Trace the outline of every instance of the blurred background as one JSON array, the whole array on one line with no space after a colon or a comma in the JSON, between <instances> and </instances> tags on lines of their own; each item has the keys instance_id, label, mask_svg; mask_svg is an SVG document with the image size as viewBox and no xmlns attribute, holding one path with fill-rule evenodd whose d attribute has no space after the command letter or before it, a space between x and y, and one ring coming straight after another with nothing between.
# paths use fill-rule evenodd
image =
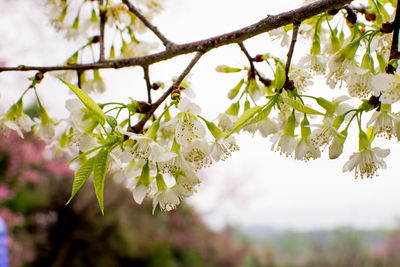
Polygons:
<instances>
[{"instance_id":1,"label":"blurred background","mask_svg":"<svg viewBox=\"0 0 400 267\"><path fill-rule=\"evenodd\" d=\"M326 157L306 163L283 157L270 150L271 143L258 136L243 134L238 140L241 150L226 161L212 166L201 173L203 181L197 193L173 212L151 214L151 202L137 207L129 192L108 178L105 191L105 216L100 215L94 193L89 183L70 205L64 206L70 194L73 176L64 159L54 159L41 142L28 133L23 141L14 133L0 138L0 215L7 223L11 266L400 266L400 222L396 219L400 214L399 174L400 168L395 159L400 157L399 149L392 145L387 170L381 170L380 176L373 179L355 180L353 173L342 173L341 169L351 150L339 160L331 161ZM302 1L290 0L272 1L250 0L245 3L238 0L201 1L167 0L163 12L153 21L167 37L178 43L193 41L236 29L258 21L267 15L298 7ZM0 0L0 35L0 64L10 66L22 64L43 65L60 64L82 44L78 42L67 41L50 27L40 0ZM215 73L215 66L222 64L242 66L248 63L237 46L227 46L208 53L194 69L190 80L204 115L211 120L230 105L225 95L242 77ZM135 99L145 98L141 68L102 71L109 93L93 96L97 100L123 100L134 86ZM5 112L29 84L26 73L1 73L0 78L0 111ZM49 113L54 116L67 116L63 100L73 97L53 79L49 78L40 85L39 93ZM183 56L170 61L157 64L151 70L151 79L165 81L179 73L190 57ZM266 34L245 42L252 55L269 52L284 57L287 51L272 43ZM31 108L26 111L32 117L38 116L31 100ZM299 57L306 51L299 46L294 56ZM316 87L325 87L324 82L317 79ZM384 147L394 144L381 141ZM334 94L327 88L327 96Z\"/></svg>"}]
</instances>

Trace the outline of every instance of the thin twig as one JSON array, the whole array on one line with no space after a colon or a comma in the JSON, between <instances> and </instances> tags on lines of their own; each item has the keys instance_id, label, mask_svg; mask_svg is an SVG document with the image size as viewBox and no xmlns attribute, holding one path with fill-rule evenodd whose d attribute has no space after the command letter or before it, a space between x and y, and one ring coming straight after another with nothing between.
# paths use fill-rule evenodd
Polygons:
<instances>
[{"instance_id":1,"label":"thin twig","mask_svg":"<svg viewBox=\"0 0 400 267\"><path fill-rule=\"evenodd\" d=\"M145 65L144 67L143 65L144 77L146 83L148 98L148 103L150 104L152 103L151 92L152 87L151 84L149 74L149 66Z\"/></svg>"},{"instance_id":2,"label":"thin twig","mask_svg":"<svg viewBox=\"0 0 400 267\"><path fill-rule=\"evenodd\" d=\"M129 0L122 0L123 3L126 4L130 12L131 12L136 15L136 17L140 19L140 21L156 35L162 42L166 48L169 48L173 46L175 44L169 40L160 32L156 26L155 26L141 14L139 10L132 4L131 4Z\"/></svg>"},{"instance_id":3,"label":"thin twig","mask_svg":"<svg viewBox=\"0 0 400 267\"><path fill-rule=\"evenodd\" d=\"M270 16L254 24L235 31L199 41L179 45L175 45L170 49L166 49L165 51L145 56L132 58L109 60L105 60L101 62L85 64L76 64L61 66L26 66L22 65L15 67L0 67L0 71L30 71L35 70L46 71L69 70L80 70L114 68L119 68L135 66L141 66L148 65L175 57L180 55L192 53L198 51L206 52L212 49L226 45L240 42L258 35L289 24L299 20L299 22L331 9L340 8L353 1L351 0L321 0L299 8L276 15Z\"/></svg>"},{"instance_id":4,"label":"thin twig","mask_svg":"<svg viewBox=\"0 0 400 267\"><path fill-rule=\"evenodd\" d=\"M189 73L193 67L198 61L204 53L205 52L197 52L193 59L191 61L188 65L171 86L157 101L152 104L151 108L139 122L131 128L131 131L135 133L139 133L143 131L143 128L145 124L153 114L155 111L164 101L172 92L174 89L178 88L178 87L183 80Z\"/></svg>"},{"instance_id":5,"label":"thin twig","mask_svg":"<svg viewBox=\"0 0 400 267\"><path fill-rule=\"evenodd\" d=\"M82 73L83 71L81 70L79 70L75 73L77 73L77 84L79 88L82 88Z\"/></svg>"},{"instance_id":6,"label":"thin twig","mask_svg":"<svg viewBox=\"0 0 400 267\"><path fill-rule=\"evenodd\" d=\"M100 49L99 58L99 62L103 62L105 59L105 30L106 16L106 12L104 9L104 0L99 0L99 4L100 24L100 28L99 45Z\"/></svg>"},{"instance_id":7,"label":"thin twig","mask_svg":"<svg viewBox=\"0 0 400 267\"><path fill-rule=\"evenodd\" d=\"M297 22L297 21L293 23L293 29L291 42L287 56L287 60L285 68L286 79L288 80L288 76L290 69L291 62L294 50L295 44L297 40L298 31L300 24L300 22Z\"/></svg>"},{"instance_id":8,"label":"thin twig","mask_svg":"<svg viewBox=\"0 0 400 267\"><path fill-rule=\"evenodd\" d=\"M253 62L253 58L252 58L247 50L244 45L243 42L239 42L238 44L242 51L245 55L249 62L250 66L251 69L255 70L254 64Z\"/></svg>"}]
</instances>

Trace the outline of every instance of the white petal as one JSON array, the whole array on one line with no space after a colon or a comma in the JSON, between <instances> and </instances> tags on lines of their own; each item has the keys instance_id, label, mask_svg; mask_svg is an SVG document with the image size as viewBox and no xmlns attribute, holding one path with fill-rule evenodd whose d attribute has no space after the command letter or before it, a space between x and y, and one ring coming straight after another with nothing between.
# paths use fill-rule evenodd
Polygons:
<instances>
[{"instance_id":1,"label":"white petal","mask_svg":"<svg viewBox=\"0 0 400 267\"><path fill-rule=\"evenodd\" d=\"M387 157L390 153L390 149L382 149L377 147L372 149L373 151L378 157L383 158Z\"/></svg>"},{"instance_id":2,"label":"white petal","mask_svg":"<svg viewBox=\"0 0 400 267\"><path fill-rule=\"evenodd\" d=\"M143 201L147 193L148 189L145 185L142 184L137 187L136 187L132 190L133 194L133 197L136 203L141 204Z\"/></svg>"},{"instance_id":3,"label":"white petal","mask_svg":"<svg viewBox=\"0 0 400 267\"><path fill-rule=\"evenodd\" d=\"M356 166L358 161L358 155L359 157L358 153L353 153L343 167L342 171L344 172L348 171L352 171Z\"/></svg>"}]
</instances>

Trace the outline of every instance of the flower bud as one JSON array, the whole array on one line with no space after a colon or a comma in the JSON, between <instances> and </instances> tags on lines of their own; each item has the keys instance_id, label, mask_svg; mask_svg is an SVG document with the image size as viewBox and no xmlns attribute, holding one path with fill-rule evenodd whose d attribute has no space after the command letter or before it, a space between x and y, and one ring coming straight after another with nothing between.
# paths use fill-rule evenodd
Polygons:
<instances>
[{"instance_id":1,"label":"flower bud","mask_svg":"<svg viewBox=\"0 0 400 267\"><path fill-rule=\"evenodd\" d=\"M372 13L366 13L365 15L365 19L368 21L375 21L376 19L376 14Z\"/></svg>"},{"instance_id":2,"label":"flower bud","mask_svg":"<svg viewBox=\"0 0 400 267\"><path fill-rule=\"evenodd\" d=\"M284 84L283 88L289 91L293 91L295 88L294 81L289 79L287 79Z\"/></svg>"},{"instance_id":3,"label":"flower bud","mask_svg":"<svg viewBox=\"0 0 400 267\"><path fill-rule=\"evenodd\" d=\"M44 77L44 72L42 71L38 71L35 75L35 81L38 83L42 82L41 81Z\"/></svg>"},{"instance_id":4,"label":"flower bud","mask_svg":"<svg viewBox=\"0 0 400 267\"><path fill-rule=\"evenodd\" d=\"M151 87L153 90L157 90L161 87L161 83L159 82L154 82L151 86Z\"/></svg>"},{"instance_id":5,"label":"flower bud","mask_svg":"<svg viewBox=\"0 0 400 267\"><path fill-rule=\"evenodd\" d=\"M380 27L380 32L385 33L389 33L393 32L394 26L393 28L393 23L389 22L385 22L384 24L383 22L381 29Z\"/></svg>"},{"instance_id":6,"label":"flower bud","mask_svg":"<svg viewBox=\"0 0 400 267\"><path fill-rule=\"evenodd\" d=\"M243 69L230 67L226 65L219 65L216 67L216 71L218 72L225 73L230 73L239 72Z\"/></svg>"},{"instance_id":7,"label":"flower bud","mask_svg":"<svg viewBox=\"0 0 400 267\"><path fill-rule=\"evenodd\" d=\"M333 16L337 14L340 10L341 9L330 9L332 10L328 10L327 13L329 15Z\"/></svg>"},{"instance_id":8,"label":"flower bud","mask_svg":"<svg viewBox=\"0 0 400 267\"><path fill-rule=\"evenodd\" d=\"M180 100L181 96L181 91L178 89L174 89L171 94L171 99L174 100Z\"/></svg>"},{"instance_id":9,"label":"flower bud","mask_svg":"<svg viewBox=\"0 0 400 267\"><path fill-rule=\"evenodd\" d=\"M151 108L151 104L148 103L144 101L137 101L138 107L137 105L136 112L139 113L144 114L148 112Z\"/></svg>"},{"instance_id":10,"label":"flower bud","mask_svg":"<svg viewBox=\"0 0 400 267\"><path fill-rule=\"evenodd\" d=\"M94 36L93 36L90 42L93 44L98 43L100 39L100 36L98 35Z\"/></svg>"},{"instance_id":11,"label":"flower bud","mask_svg":"<svg viewBox=\"0 0 400 267\"><path fill-rule=\"evenodd\" d=\"M255 56L253 60L255 62L262 62L264 60L263 55L259 54Z\"/></svg>"},{"instance_id":12,"label":"flower bud","mask_svg":"<svg viewBox=\"0 0 400 267\"><path fill-rule=\"evenodd\" d=\"M374 108L375 108L379 107L381 103L379 99L379 97L373 95L369 98L368 103Z\"/></svg>"},{"instance_id":13,"label":"flower bud","mask_svg":"<svg viewBox=\"0 0 400 267\"><path fill-rule=\"evenodd\" d=\"M348 23L349 22L351 24L355 24L357 21L357 14L350 8L345 9L347 10L347 15L346 19Z\"/></svg>"}]
</instances>

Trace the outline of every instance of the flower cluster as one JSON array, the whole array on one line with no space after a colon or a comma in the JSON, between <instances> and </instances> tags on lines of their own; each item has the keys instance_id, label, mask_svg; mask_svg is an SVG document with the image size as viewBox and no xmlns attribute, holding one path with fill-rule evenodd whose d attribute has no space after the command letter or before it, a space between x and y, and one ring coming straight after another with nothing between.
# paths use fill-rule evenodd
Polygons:
<instances>
[{"instance_id":1,"label":"flower cluster","mask_svg":"<svg viewBox=\"0 0 400 267\"><path fill-rule=\"evenodd\" d=\"M239 149L234 136L242 131L271 138L272 149L287 157L305 161L319 158L326 149L331 160L342 156L349 135L356 129L360 149L352 154L342 171L355 171L355 177L374 177L380 168L387 168L384 160L390 150L371 146L375 138L400 139L400 117L397 106L400 99L400 73L397 69L399 55L396 40L392 43L393 31L398 31L398 18L391 16L397 8L394 1L366 1L361 9L347 4L342 11L334 9L307 19L270 31L271 40L279 40L281 46L290 48L286 59L268 53L252 56L238 36L237 43L249 62L249 67L217 66L217 72L241 75L240 81L226 95L232 102L226 111L219 114L216 123L201 116L201 107L191 100L191 86L185 78L201 56L213 47L199 46L197 54L178 78L174 78L168 90L163 82L150 83L149 65L167 58L180 49L187 49L185 45L176 45L164 37L150 21L161 9L160 1L150 0L135 1L136 8L126 0L92 1L46 0L51 23L56 29L65 33L67 38L86 38L85 43L65 61L66 68L56 67L65 71L56 76L77 96L65 102L70 116L62 121L51 118L39 98L37 86L45 76L44 68L39 68L30 85L19 100L0 116L0 128L4 133L14 129L22 138L25 131L32 130L50 145L57 154L66 153L74 157L71 166L76 172L71 199L92 175L100 207L103 212L103 193L106 174L111 172L117 180L131 190L135 201L140 204L147 197L152 199L154 209L158 206L164 211L172 210L185 198L193 194L200 183L199 170L219 161L226 159ZM132 61L142 63L149 101L139 101L129 97L129 103L110 102L97 104L88 94L105 92L107 88L98 66L120 68ZM165 46L165 51L152 56L140 57L157 48L157 44L141 41L144 30L151 30ZM37 98L38 113L34 119L24 112L23 97L32 90ZM296 41L305 43L310 48L309 53L297 62L291 62ZM99 57L93 56L94 64L86 64L85 49L94 50L92 46L100 46ZM339 95L329 100L324 90L330 88L329 93ZM325 80L326 85L314 81L317 76ZM62 133L55 139L57 124ZM109 31L113 32L113 38L109 38ZM153 102L155 96L160 97Z\"/></svg>"}]
</instances>

